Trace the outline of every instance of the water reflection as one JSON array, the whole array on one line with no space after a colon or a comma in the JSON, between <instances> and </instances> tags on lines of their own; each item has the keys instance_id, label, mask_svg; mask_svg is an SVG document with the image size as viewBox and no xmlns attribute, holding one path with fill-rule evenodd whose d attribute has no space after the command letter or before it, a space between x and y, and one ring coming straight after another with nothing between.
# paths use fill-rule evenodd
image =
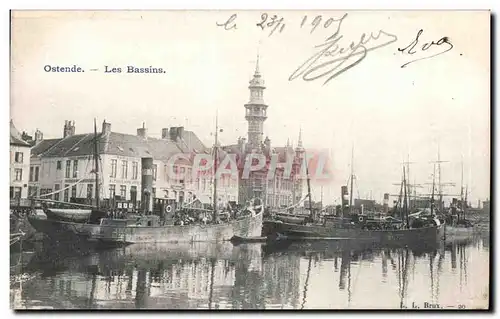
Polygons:
<instances>
[{"instance_id":1,"label":"water reflection","mask_svg":"<svg viewBox=\"0 0 500 319\"><path fill-rule=\"evenodd\" d=\"M320 241L305 243L294 243L283 246L218 244L134 245L112 250L94 251L85 255L57 252L42 248L11 270L13 274L24 274L24 279L11 283L11 304L17 309L44 307L69 309L76 308L110 309L131 308L166 309L238 309L383 308L410 308L414 304L434 303L443 305L487 306L488 296L489 248L482 237L458 242L450 242L427 249L393 247L375 248L349 242ZM11 255L11 264L17 259Z\"/></svg>"}]
</instances>

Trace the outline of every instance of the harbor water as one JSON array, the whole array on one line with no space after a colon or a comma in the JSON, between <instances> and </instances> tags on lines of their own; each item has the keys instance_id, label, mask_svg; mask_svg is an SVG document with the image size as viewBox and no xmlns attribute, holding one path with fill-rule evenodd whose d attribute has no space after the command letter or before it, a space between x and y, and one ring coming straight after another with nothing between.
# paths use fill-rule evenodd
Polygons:
<instances>
[{"instance_id":1,"label":"harbor water","mask_svg":"<svg viewBox=\"0 0 500 319\"><path fill-rule=\"evenodd\" d=\"M11 253L11 274L10 293L11 307L15 309L223 309L399 309L403 308L484 309L488 307L489 299L490 255L489 232L472 238L446 241L431 248L364 248L349 244L328 241L298 242L272 246L258 243L235 245L230 243L218 244L201 243L180 245L133 245L121 248L80 251L35 247L20 253Z\"/></svg>"}]
</instances>

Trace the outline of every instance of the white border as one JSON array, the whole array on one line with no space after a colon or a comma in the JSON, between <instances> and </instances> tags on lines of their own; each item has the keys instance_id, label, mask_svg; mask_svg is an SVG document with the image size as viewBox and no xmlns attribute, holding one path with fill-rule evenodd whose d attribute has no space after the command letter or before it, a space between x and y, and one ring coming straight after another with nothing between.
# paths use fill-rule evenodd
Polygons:
<instances>
[{"instance_id":1,"label":"white border","mask_svg":"<svg viewBox=\"0 0 500 319\"><path fill-rule=\"evenodd\" d=\"M424 0L414 1L380 0L376 2L367 0L331 1L326 0L308 1L287 0L273 1L256 0L244 1L206 1L201 0L157 1L147 0L135 1L129 0L115 1L91 0L78 2L54 1L21 1L6 0L1 2L2 14L2 41L3 47L0 54L2 82L1 98L4 106L1 110L3 116L0 122L5 138L1 139L2 148L7 150L7 132L9 125L10 114L9 91L9 20L10 14L9 9L20 9L71 10L112 9L116 10L125 9L197 9L239 9L318 9L391 10L413 10L417 9L424 10L490 9L494 13L499 13L500 1L494 0L471 0L467 1L461 0L446 1L442 0ZM5 282L1 290L2 314L14 317L14 313L10 310L7 269L7 258L3 258L6 260L2 263L1 280ZM8 230L7 225L8 200L7 187L0 192L0 202L4 207L4 218L1 224L6 229L1 232L5 236L3 242L6 248ZM5 183L9 181L7 168L9 164L7 156L2 156L0 160ZM94 315L115 315L123 316L123 314L101 313L96 313ZM494 35L498 38L498 20L497 18ZM259 313L242 314L248 316L264 315ZM499 85L497 81L493 90L497 93ZM61 314L62 317L70 317L76 314ZM492 196L492 200L497 199L498 191ZM144 314L131 314L126 315L137 317ZM499 123L497 111L495 122ZM186 315L195 317L195 313ZM166 314L154 314L158 316L163 316ZM434 315L430 316L423 313L427 317L434 317ZM495 56L498 61L498 51ZM82 315L92 315L90 312ZM173 313L169 315L177 315Z\"/></svg>"}]
</instances>

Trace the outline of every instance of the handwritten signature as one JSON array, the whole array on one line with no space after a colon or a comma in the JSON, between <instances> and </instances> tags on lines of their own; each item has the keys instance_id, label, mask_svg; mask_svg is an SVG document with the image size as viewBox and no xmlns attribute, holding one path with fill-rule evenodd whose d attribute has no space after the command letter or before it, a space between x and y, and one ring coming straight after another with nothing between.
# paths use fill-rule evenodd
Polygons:
<instances>
[{"instance_id":1,"label":"handwritten signature","mask_svg":"<svg viewBox=\"0 0 500 319\"><path fill-rule=\"evenodd\" d=\"M403 68L412 63L418 61L431 58L445 53L453 49L453 45L448 37L443 37L436 42L432 41L423 44L421 48L416 49L420 51L415 51L415 48L419 42L419 39L424 29L420 29L417 34L415 39L405 48L398 48L398 50L404 54L413 55L419 52L424 52L434 47L435 48L441 46L446 49L445 50L426 56L415 59L408 62L402 65L401 68Z\"/></svg>"},{"instance_id":2,"label":"handwritten signature","mask_svg":"<svg viewBox=\"0 0 500 319\"><path fill-rule=\"evenodd\" d=\"M340 46L339 41L344 38L340 33L340 28L343 21L347 16L346 13L340 20L336 31L332 36L328 37L324 43L315 46L319 51L309 58L290 75L289 82L301 76L304 81L313 81L322 78L326 78L323 86L336 77L357 65L366 58L368 52L384 47L396 41L398 36L380 30L376 33L371 32L369 36L363 32L358 42L352 41L349 46ZM325 62L324 58L329 58Z\"/></svg>"}]
</instances>

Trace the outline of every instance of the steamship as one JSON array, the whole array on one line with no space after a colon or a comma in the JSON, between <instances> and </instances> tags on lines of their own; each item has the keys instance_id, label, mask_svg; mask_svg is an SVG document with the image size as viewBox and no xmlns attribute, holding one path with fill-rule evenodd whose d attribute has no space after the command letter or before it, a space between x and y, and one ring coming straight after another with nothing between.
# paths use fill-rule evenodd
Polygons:
<instances>
[{"instance_id":1,"label":"steamship","mask_svg":"<svg viewBox=\"0 0 500 319\"><path fill-rule=\"evenodd\" d=\"M265 220L264 225L264 234L269 236L279 234L287 236L288 238L341 240L346 239L365 240L374 243L384 244L397 242L403 244L420 244L425 246L435 243L444 237L444 222L436 218L432 213L430 217L414 219L410 224L409 208L405 167L403 167L403 177L401 185L403 195L398 202L402 219L396 224L393 219L384 219L376 223L368 223L363 214L353 214L352 205L353 172L351 167L350 183L351 187L350 213L345 219L342 211L342 217L330 218L321 217L313 207L311 201L310 179L307 164L306 166L307 182L308 190L310 215L302 222L296 223L288 222L278 219Z\"/></svg>"},{"instance_id":2,"label":"steamship","mask_svg":"<svg viewBox=\"0 0 500 319\"><path fill-rule=\"evenodd\" d=\"M149 157L141 159L143 170L141 184L144 194L143 213L132 218L112 218L99 208L98 157L96 146L94 156L96 160L96 206L92 211L85 222L68 221L49 216L43 219L34 215L27 217L35 229L46 234L59 242L89 244L121 245L125 244L144 243L220 242L230 240L234 237L254 237L261 236L263 215L263 204L260 199L256 198L249 202L247 206L241 210L232 212L231 216L221 221L221 215L228 217L229 214L219 211L217 205L217 180L213 179L214 191L213 209L203 213L212 215L212 221L205 220L185 225L181 224L168 224L159 216L151 214L152 198L152 174L153 158ZM213 149L214 161L214 167L217 167L218 148L217 137L218 126L216 121L215 143ZM94 123L95 139L94 143L97 143L97 131Z\"/></svg>"}]
</instances>

